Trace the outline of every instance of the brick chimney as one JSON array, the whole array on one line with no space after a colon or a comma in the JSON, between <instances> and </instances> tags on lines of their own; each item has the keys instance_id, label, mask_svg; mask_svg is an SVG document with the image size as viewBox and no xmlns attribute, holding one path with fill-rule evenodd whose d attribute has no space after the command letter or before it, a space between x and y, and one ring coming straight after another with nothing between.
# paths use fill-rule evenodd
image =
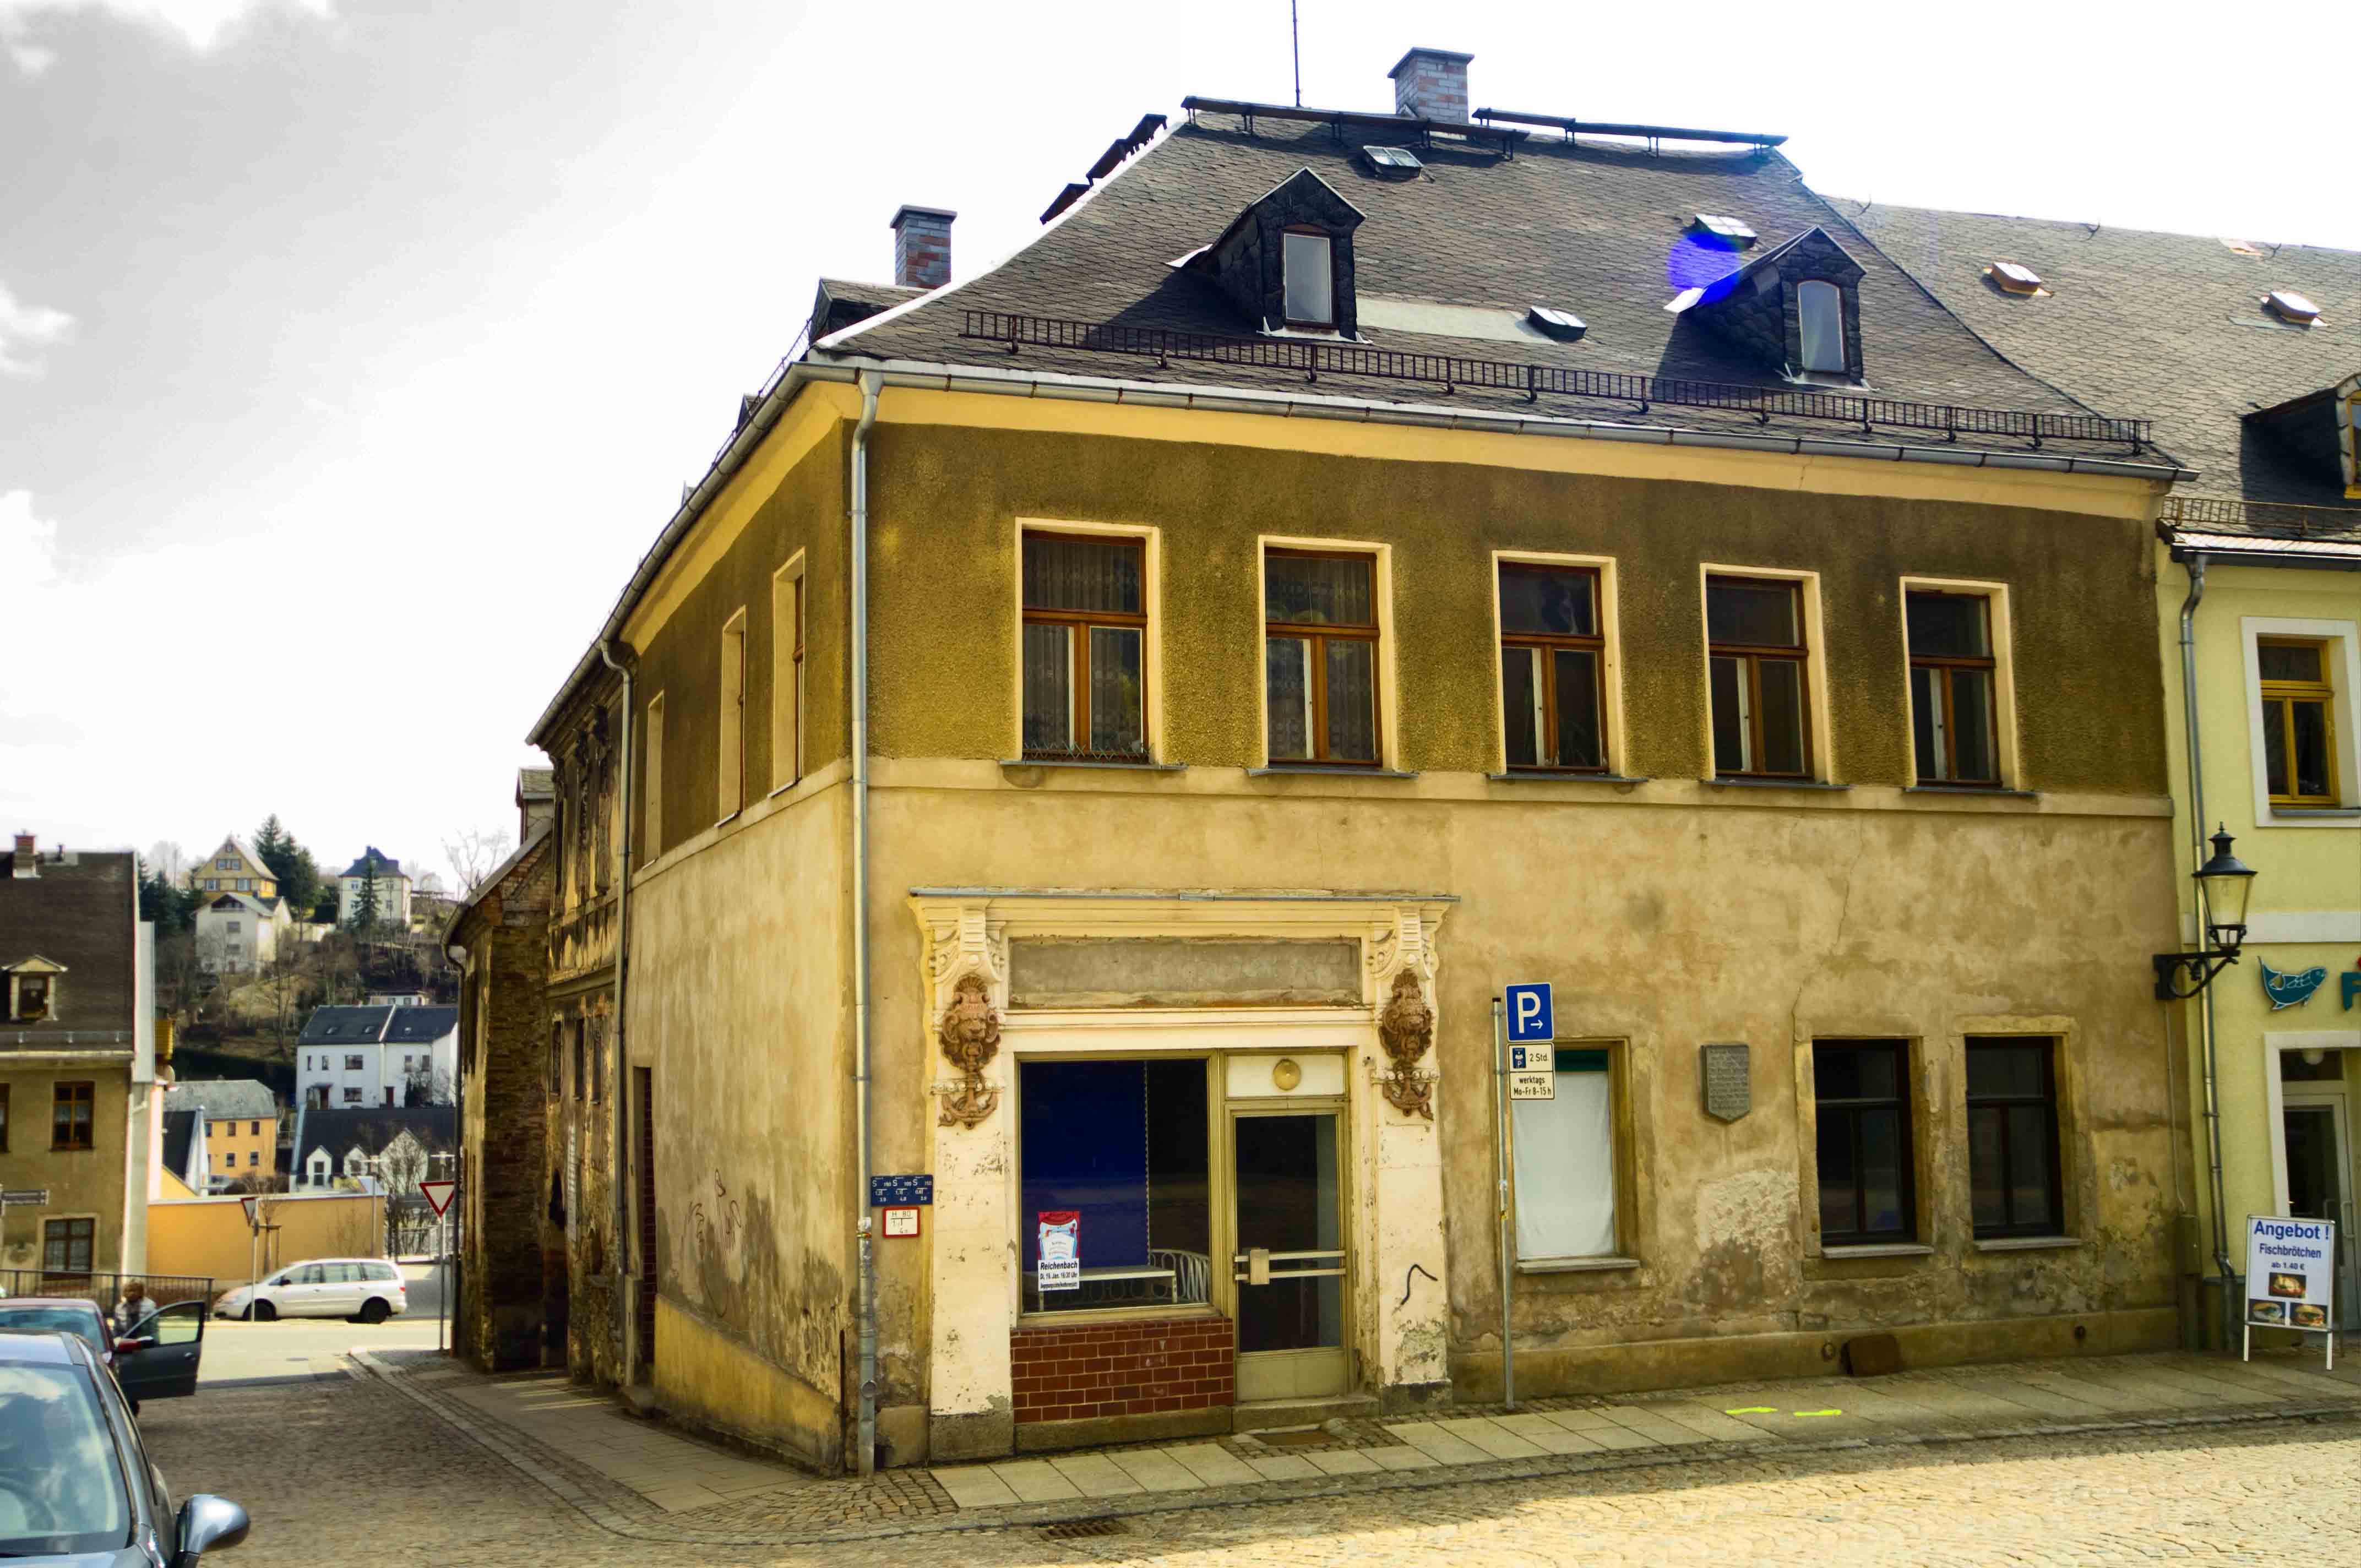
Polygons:
<instances>
[{"instance_id":1,"label":"brick chimney","mask_svg":"<svg viewBox=\"0 0 2361 1568\"><path fill-rule=\"evenodd\" d=\"M1466 69L1473 57L1469 54L1422 47L1411 49L1389 73L1395 85L1398 114L1455 124L1467 124L1470 108Z\"/></svg>"},{"instance_id":2,"label":"brick chimney","mask_svg":"<svg viewBox=\"0 0 2361 1568\"><path fill-rule=\"evenodd\" d=\"M898 286L926 289L937 289L950 281L950 228L957 214L948 210L906 204L897 211L890 225L895 233L895 281Z\"/></svg>"},{"instance_id":3,"label":"brick chimney","mask_svg":"<svg viewBox=\"0 0 2361 1568\"><path fill-rule=\"evenodd\" d=\"M36 834L20 831L15 835L12 865L13 877L30 878L38 876L38 854Z\"/></svg>"}]
</instances>

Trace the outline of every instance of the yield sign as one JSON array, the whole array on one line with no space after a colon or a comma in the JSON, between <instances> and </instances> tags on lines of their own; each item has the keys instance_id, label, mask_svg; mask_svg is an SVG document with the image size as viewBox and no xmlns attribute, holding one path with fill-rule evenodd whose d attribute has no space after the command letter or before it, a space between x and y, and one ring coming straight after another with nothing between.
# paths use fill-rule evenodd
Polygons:
<instances>
[{"instance_id":1,"label":"yield sign","mask_svg":"<svg viewBox=\"0 0 2361 1568\"><path fill-rule=\"evenodd\" d=\"M441 1179L421 1180L419 1190L438 1219L444 1215L452 1199L456 1184L454 1179Z\"/></svg>"},{"instance_id":2,"label":"yield sign","mask_svg":"<svg viewBox=\"0 0 2361 1568\"><path fill-rule=\"evenodd\" d=\"M249 1195L240 1198L241 1206L250 1229L256 1228L257 1221L257 1209L258 1200L256 1196Z\"/></svg>"}]
</instances>

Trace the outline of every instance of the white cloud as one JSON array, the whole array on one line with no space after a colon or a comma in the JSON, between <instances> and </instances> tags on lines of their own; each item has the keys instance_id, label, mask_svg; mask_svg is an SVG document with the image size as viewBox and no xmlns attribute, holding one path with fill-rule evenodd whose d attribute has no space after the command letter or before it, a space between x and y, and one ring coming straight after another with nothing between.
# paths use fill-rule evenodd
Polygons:
<instances>
[{"instance_id":1,"label":"white cloud","mask_svg":"<svg viewBox=\"0 0 2361 1568\"><path fill-rule=\"evenodd\" d=\"M63 343L74 324L74 318L62 311L20 302L4 282L0 282L0 374L25 376L38 375L41 367L36 351Z\"/></svg>"},{"instance_id":2,"label":"white cloud","mask_svg":"<svg viewBox=\"0 0 2361 1568\"><path fill-rule=\"evenodd\" d=\"M209 49L227 30L254 13L268 9L289 9L324 18L333 14L334 0L0 0L0 37L10 38L9 54L27 74L38 75L55 60L55 51L19 42L27 20L46 14L98 9L137 23L175 32L195 49Z\"/></svg>"}]
</instances>

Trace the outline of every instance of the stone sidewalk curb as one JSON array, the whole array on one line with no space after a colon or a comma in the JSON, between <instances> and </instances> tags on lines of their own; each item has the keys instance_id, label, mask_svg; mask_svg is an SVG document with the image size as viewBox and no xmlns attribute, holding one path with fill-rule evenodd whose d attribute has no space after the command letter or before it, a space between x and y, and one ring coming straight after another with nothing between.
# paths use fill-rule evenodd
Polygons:
<instances>
[{"instance_id":1,"label":"stone sidewalk curb","mask_svg":"<svg viewBox=\"0 0 2361 1568\"><path fill-rule=\"evenodd\" d=\"M1407 1471L1340 1475L1105 1498L1079 1498L795 1531L719 1531L686 1528L680 1515L639 1515L598 1497L528 1451L541 1446L517 1431L412 1385L406 1372L357 1348L349 1356L357 1365L554 1492L602 1529L629 1539L660 1542L754 1547L811 1545L915 1536L1019 1529L1178 1512L1231 1508L1364 1495L1675 1467L1692 1472L1703 1465L1872 1450L1946 1447L2017 1440L2322 1423L2361 1423L2361 1404L2282 1405L2246 1410L2172 1412L2088 1421L2067 1420L1803 1441L1776 1438L1680 1449L1536 1456Z\"/></svg>"}]
</instances>

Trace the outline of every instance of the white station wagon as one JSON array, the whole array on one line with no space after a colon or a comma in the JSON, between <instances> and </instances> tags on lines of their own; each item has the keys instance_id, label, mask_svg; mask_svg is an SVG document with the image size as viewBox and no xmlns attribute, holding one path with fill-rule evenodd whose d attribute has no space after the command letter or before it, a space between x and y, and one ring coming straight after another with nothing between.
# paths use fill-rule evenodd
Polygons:
<instances>
[{"instance_id":1,"label":"white station wagon","mask_svg":"<svg viewBox=\"0 0 2361 1568\"><path fill-rule=\"evenodd\" d=\"M397 1265L382 1259L337 1258L304 1261L288 1266L257 1283L225 1292L214 1304L214 1316L268 1321L282 1317L325 1317L376 1323L406 1311L406 1282Z\"/></svg>"}]
</instances>

